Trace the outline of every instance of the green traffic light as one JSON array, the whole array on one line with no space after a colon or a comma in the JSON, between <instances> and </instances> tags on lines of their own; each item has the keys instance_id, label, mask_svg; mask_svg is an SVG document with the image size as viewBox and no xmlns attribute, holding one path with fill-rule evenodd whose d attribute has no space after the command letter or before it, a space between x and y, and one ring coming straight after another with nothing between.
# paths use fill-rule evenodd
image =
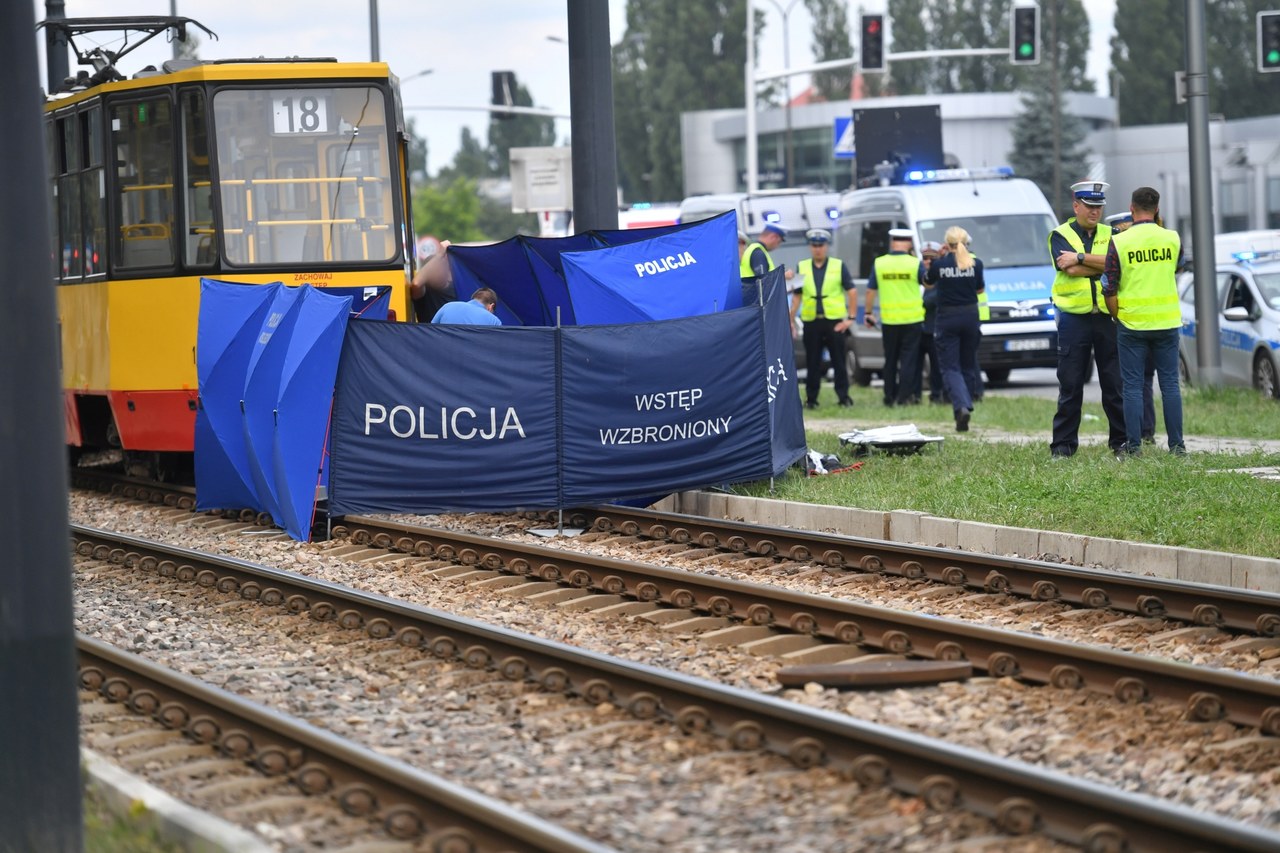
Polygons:
<instances>
[{"instance_id":1,"label":"green traffic light","mask_svg":"<svg viewBox=\"0 0 1280 853\"><path fill-rule=\"evenodd\" d=\"M1023 43L1018 46L1018 53L1022 58L1030 57L1033 53L1033 46L1029 43Z\"/></svg>"},{"instance_id":2,"label":"green traffic light","mask_svg":"<svg viewBox=\"0 0 1280 853\"><path fill-rule=\"evenodd\" d=\"M1280 65L1280 49L1272 49L1266 53L1265 61L1267 65Z\"/></svg>"}]
</instances>

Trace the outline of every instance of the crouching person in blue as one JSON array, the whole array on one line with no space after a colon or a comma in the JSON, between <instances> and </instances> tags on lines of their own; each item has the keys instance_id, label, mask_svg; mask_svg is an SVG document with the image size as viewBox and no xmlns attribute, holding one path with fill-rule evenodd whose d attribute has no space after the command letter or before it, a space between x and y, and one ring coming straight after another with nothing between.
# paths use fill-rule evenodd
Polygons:
<instances>
[{"instance_id":1,"label":"crouching person in blue","mask_svg":"<svg viewBox=\"0 0 1280 853\"><path fill-rule=\"evenodd\" d=\"M483 287L476 290L468 302L455 301L446 304L439 309L431 321L432 324L493 325L502 326L501 320L493 314L497 304L497 294L490 288Z\"/></svg>"},{"instance_id":2,"label":"crouching person in blue","mask_svg":"<svg viewBox=\"0 0 1280 853\"><path fill-rule=\"evenodd\" d=\"M1160 194L1152 187L1138 187L1131 196L1132 227L1112 238L1105 265L1106 285L1103 294L1109 313L1115 318L1120 370L1123 382L1123 407L1127 454L1137 455L1141 452L1144 369L1149 354L1154 362L1161 394L1162 407L1170 453L1185 454L1179 377L1179 343L1181 316L1175 276L1182 255L1179 234L1156 223Z\"/></svg>"}]
</instances>

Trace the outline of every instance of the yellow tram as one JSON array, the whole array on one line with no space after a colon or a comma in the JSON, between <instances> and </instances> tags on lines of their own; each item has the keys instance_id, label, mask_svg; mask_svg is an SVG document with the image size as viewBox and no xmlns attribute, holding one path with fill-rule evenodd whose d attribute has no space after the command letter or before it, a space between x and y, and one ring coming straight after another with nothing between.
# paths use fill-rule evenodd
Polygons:
<instances>
[{"instance_id":1,"label":"yellow tram","mask_svg":"<svg viewBox=\"0 0 1280 853\"><path fill-rule=\"evenodd\" d=\"M57 21L82 62L98 69L48 97L45 115L52 209L53 276L57 286L67 443L77 449L120 449L138 466L154 467L164 453L192 451L197 395L195 351L201 278L350 287L391 286L391 311L398 320L410 317L408 286L414 260L406 161L407 139L396 79L384 63L342 63L325 59L172 60L124 79L113 67L121 53L80 52L73 39L95 19ZM115 19L135 29L151 26L154 33L196 22L177 18Z\"/></svg>"}]
</instances>

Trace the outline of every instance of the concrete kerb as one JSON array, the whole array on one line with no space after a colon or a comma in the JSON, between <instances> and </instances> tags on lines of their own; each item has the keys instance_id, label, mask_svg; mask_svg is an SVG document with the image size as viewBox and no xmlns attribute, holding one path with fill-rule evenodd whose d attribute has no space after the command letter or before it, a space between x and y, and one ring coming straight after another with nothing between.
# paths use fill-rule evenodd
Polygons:
<instances>
[{"instance_id":1,"label":"concrete kerb","mask_svg":"<svg viewBox=\"0 0 1280 853\"><path fill-rule=\"evenodd\" d=\"M161 838L179 846L188 853L273 853L277 849L240 827L182 802L113 764L101 755L82 747L81 756L87 785L97 793L112 813L129 820L143 820L149 822Z\"/></svg>"},{"instance_id":2,"label":"concrete kerb","mask_svg":"<svg viewBox=\"0 0 1280 853\"><path fill-rule=\"evenodd\" d=\"M1280 593L1280 560L1023 528L1016 528L936 517L908 509L883 512L689 490L666 499L659 505L662 509L719 518L929 546L958 548L1005 556L1061 558L1067 562L1134 574Z\"/></svg>"}]
</instances>

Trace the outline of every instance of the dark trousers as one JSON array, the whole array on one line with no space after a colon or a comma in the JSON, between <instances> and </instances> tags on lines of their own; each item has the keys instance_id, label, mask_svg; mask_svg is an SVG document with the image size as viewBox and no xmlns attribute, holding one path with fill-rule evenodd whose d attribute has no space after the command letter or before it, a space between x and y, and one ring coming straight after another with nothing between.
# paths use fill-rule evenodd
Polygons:
<instances>
[{"instance_id":1,"label":"dark trousers","mask_svg":"<svg viewBox=\"0 0 1280 853\"><path fill-rule=\"evenodd\" d=\"M884 400L886 404L906 404L911 398L913 389L912 377L919 374L920 337L922 333L923 322L896 325L882 324L882 338L885 357L884 376Z\"/></svg>"},{"instance_id":2,"label":"dark trousers","mask_svg":"<svg viewBox=\"0 0 1280 853\"><path fill-rule=\"evenodd\" d=\"M817 402L822 378L822 354L824 349L828 352L832 366L835 392L839 401L847 400L849 391L846 364L846 333L834 331L837 320L819 318L804 322L802 338L806 357L806 397L808 402Z\"/></svg>"},{"instance_id":3,"label":"dark trousers","mask_svg":"<svg viewBox=\"0 0 1280 853\"><path fill-rule=\"evenodd\" d=\"M973 410L973 400L968 378L977 371L977 354L981 335L977 304L970 306L940 308L935 320L935 348L944 383L954 411Z\"/></svg>"},{"instance_id":4,"label":"dark trousers","mask_svg":"<svg viewBox=\"0 0 1280 853\"><path fill-rule=\"evenodd\" d=\"M1109 445L1112 450L1122 449L1126 443L1122 392L1115 324L1108 313L1078 314L1059 312L1057 320L1058 336L1058 362L1057 375L1059 386L1058 406L1053 423L1051 452L1072 456L1078 449L1078 434L1085 386L1091 359L1096 365L1103 408L1109 423Z\"/></svg>"},{"instance_id":5,"label":"dark trousers","mask_svg":"<svg viewBox=\"0 0 1280 853\"><path fill-rule=\"evenodd\" d=\"M919 351L920 367L912 376L911 398L918 399L922 397L923 389L923 377L924 359L928 355L929 373L929 396L931 400L943 400L943 382L939 363L936 352L934 335L932 330L924 330L921 335Z\"/></svg>"}]
</instances>

